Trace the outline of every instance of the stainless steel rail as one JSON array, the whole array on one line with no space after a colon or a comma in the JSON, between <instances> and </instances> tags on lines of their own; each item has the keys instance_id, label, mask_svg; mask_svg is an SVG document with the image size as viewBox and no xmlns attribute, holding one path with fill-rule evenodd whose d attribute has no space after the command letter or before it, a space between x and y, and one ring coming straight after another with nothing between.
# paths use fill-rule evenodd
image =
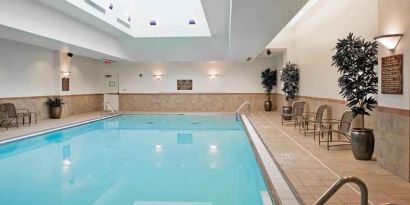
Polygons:
<instances>
[{"instance_id":1,"label":"stainless steel rail","mask_svg":"<svg viewBox=\"0 0 410 205\"><path fill-rule=\"evenodd\" d=\"M247 111L248 113L246 114L250 115L252 112L251 104L249 102L245 102L241 104L236 111L236 120L239 121L240 119L240 115L243 108L245 108L246 105L248 110Z\"/></svg>"},{"instance_id":2,"label":"stainless steel rail","mask_svg":"<svg viewBox=\"0 0 410 205\"><path fill-rule=\"evenodd\" d=\"M343 177L341 178L337 181L313 204L316 205L324 205L340 188L344 185L348 183L354 183L358 185L360 189L360 197L361 197L360 201L360 205L368 205L368 190L366 185L360 178L352 176L346 176L348 177Z\"/></svg>"}]
</instances>

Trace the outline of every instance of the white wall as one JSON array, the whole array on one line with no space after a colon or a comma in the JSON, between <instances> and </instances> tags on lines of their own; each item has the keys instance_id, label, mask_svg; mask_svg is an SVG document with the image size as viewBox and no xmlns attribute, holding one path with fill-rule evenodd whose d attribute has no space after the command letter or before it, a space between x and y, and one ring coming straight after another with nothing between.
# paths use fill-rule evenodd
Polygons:
<instances>
[{"instance_id":1,"label":"white wall","mask_svg":"<svg viewBox=\"0 0 410 205\"><path fill-rule=\"evenodd\" d=\"M102 92L103 78L104 73L107 66L100 61L88 58L78 56L74 56L71 60L71 65L68 70L71 71L70 82L70 92L61 92L61 86L60 59L59 52L49 50L27 44L17 42L3 39L0 39L0 98L11 97L34 96L38 96L78 94L90 94Z\"/></svg>"},{"instance_id":2,"label":"white wall","mask_svg":"<svg viewBox=\"0 0 410 205\"><path fill-rule=\"evenodd\" d=\"M120 83L120 93L142 93L177 92L176 83L178 79L193 79L193 91L178 91L180 92L211 93L209 92L224 93L260 93L264 91L261 85L260 72L267 68L275 69L275 62L274 58L261 58L249 63L219 62L197 62L175 63L151 63L115 64L113 65L119 69ZM165 75L159 80L153 78L153 74L160 74ZM215 80L211 80L208 74L216 74L220 75ZM144 77L139 77L140 73Z\"/></svg>"},{"instance_id":3,"label":"white wall","mask_svg":"<svg viewBox=\"0 0 410 205\"><path fill-rule=\"evenodd\" d=\"M51 95L58 93L59 86L57 76L59 75L58 60L57 53L49 50L41 49L36 47L7 40L0 39L0 97L34 96Z\"/></svg>"},{"instance_id":4,"label":"white wall","mask_svg":"<svg viewBox=\"0 0 410 205\"><path fill-rule=\"evenodd\" d=\"M298 95L338 99L343 99L339 95L340 90L337 84L337 80L339 76L336 68L331 66L332 62L331 57L334 53L333 49L337 43L337 39L343 38L351 32L358 36L362 36L367 40L372 40L377 33L378 11L378 1L374 0L318 0L317 3L294 24L281 32L268 46L271 48L286 48L284 59L280 60L282 64L287 61L298 64L300 71L300 91Z\"/></svg>"},{"instance_id":5,"label":"white wall","mask_svg":"<svg viewBox=\"0 0 410 205\"><path fill-rule=\"evenodd\" d=\"M405 34L396 49L395 53L392 53L380 44L380 50L379 57L389 56L395 54L403 54L403 95L399 95L383 94L379 93L379 105L387 107L392 107L396 108L409 109L410 107L410 86L409 82L410 78L410 64L409 60L410 56L410 36L409 38L410 30L410 1L406 0L379 0L379 34L387 34L400 33Z\"/></svg>"},{"instance_id":6,"label":"white wall","mask_svg":"<svg viewBox=\"0 0 410 205\"><path fill-rule=\"evenodd\" d=\"M69 60L65 58L60 59L60 53L23 43L8 40L0 39L0 98L11 97L35 96L86 94L103 93L104 85L104 74L119 75L120 93L147 93L176 92L176 79L193 79L193 91L178 91L182 92L207 93L260 93L264 91L261 85L260 73L267 68L278 69L275 58L260 58L248 63L222 62L190 62L184 63L180 62L158 63L121 63L105 64L101 61L75 55ZM70 80L70 91L66 92L61 91L61 70L71 71ZM159 80L153 79L153 74L164 74L163 78ZM209 74L216 74L219 76L214 80L210 80ZM144 77L139 77L140 73Z\"/></svg>"}]
</instances>

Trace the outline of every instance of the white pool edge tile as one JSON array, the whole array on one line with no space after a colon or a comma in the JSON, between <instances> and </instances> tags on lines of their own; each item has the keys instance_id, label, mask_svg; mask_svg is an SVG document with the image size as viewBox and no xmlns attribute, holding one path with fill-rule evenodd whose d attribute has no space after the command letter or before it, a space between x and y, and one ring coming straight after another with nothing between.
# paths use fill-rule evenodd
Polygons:
<instances>
[{"instance_id":1,"label":"white pool edge tile","mask_svg":"<svg viewBox=\"0 0 410 205\"><path fill-rule=\"evenodd\" d=\"M58 131L70 128L79 126L85 124L114 117L121 115L122 114L113 114L115 115L111 115L99 117L88 120L80 121L81 122L69 123L69 124L56 127L49 129L47 129L19 136L4 140L0 141L0 145L11 143L13 142L22 140L35 137L41 135L46 134L52 132Z\"/></svg>"},{"instance_id":2,"label":"white pool edge tile","mask_svg":"<svg viewBox=\"0 0 410 205\"><path fill-rule=\"evenodd\" d=\"M278 200L282 202L282 204L287 205L289 204L300 205L300 203L296 197L279 169L276 164L274 160L263 143L261 139L253 126L246 115L241 115L244 124L248 132L249 136L252 141L261 160L266 170L268 176L274 188L279 187L281 189L275 189L276 194L279 198Z\"/></svg>"}]
</instances>

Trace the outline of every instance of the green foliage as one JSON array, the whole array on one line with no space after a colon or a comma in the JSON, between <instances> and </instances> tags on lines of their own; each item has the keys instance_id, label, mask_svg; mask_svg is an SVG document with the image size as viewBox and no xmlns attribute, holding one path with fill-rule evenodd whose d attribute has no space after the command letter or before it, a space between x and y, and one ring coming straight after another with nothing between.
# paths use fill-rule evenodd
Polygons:
<instances>
[{"instance_id":1,"label":"green foliage","mask_svg":"<svg viewBox=\"0 0 410 205\"><path fill-rule=\"evenodd\" d=\"M299 70L296 64L291 64L293 63L288 62L282 70L281 79L282 83L283 81L283 86L282 90L285 95L286 99L286 100L293 99L294 99L299 90L298 86L299 82Z\"/></svg>"},{"instance_id":2,"label":"green foliage","mask_svg":"<svg viewBox=\"0 0 410 205\"><path fill-rule=\"evenodd\" d=\"M273 87L277 85L277 71L275 70L270 70L270 68L268 68L262 72L261 75L263 88L265 88L265 93L266 93L268 97L268 101L272 100L271 99L271 95L273 88Z\"/></svg>"},{"instance_id":3,"label":"green foliage","mask_svg":"<svg viewBox=\"0 0 410 205\"><path fill-rule=\"evenodd\" d=\"M371 115L368 111L372 111L377 103L376 99L371 96L371 94L377 94L378 90L377 83L378 85L378 78L374 67L378 65L378 45L376 41L366 41L360 37L355 37L353 33L350 33L345 39L339 39L335 48L336 52L332 57L333 63L338 69L338 71L341 75L338 80L338 84L341 89L340 93L348 102L347 106L351 109L355 117L358 115Z\"/></svg>"},{"instance_id":4,"label":"green foliage","mask_svg":"<svg viewBox=\"0 0 410 205\"><path fill-rule=\"evenodd\" d=\"M61 107L64 103L64 99L62 97L56 96L58 97L48 98L48 101L47 99L46 104L50 107Z\"/></svg>"}]
</instances>

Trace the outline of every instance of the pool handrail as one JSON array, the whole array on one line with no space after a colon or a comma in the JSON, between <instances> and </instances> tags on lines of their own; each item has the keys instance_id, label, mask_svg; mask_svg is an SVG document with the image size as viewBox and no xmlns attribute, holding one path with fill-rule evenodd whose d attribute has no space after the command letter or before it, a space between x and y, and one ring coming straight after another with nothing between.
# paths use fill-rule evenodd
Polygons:
<instances>
[{"instance_id":1,"label":"pool handrail","mask_svg":"<svg viewBox=\"0 0 410 205\"><path fill-rule=\"evenodd\" d=\"M359 186L360 190L360 205L368 205L368 190L366 185L360 178L353 176L347 176L341 178L337 181L313 204L316 205L324 205L341 187L348 183L354 183Z\"/></svg>"}]
</instances>

